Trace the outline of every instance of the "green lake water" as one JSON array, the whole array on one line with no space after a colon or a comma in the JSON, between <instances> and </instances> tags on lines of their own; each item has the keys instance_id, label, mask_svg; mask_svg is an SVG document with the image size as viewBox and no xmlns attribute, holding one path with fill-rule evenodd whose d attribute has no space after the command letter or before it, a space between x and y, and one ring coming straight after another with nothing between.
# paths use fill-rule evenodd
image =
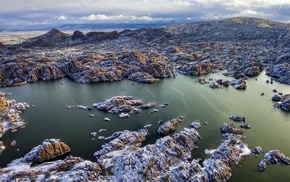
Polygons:
<instances>
[{"instance_id":1,"label":"green lake water","mask_svg":"<svg viewBox=\"0 0 290 182\"><path fill-rule=\"evenodd\" d=\"M185 127L189 127L191 122L198 119L202 122L202 127L198 130L203 139L198 142L199 148L193 151L193 157L207 158L203 150L217 148L223 139L219 128L224 123L234 123L238 128L241 123L235 123L228 118L232 115L240 115L246 117L246 122L253 128L245 131L246 138L243 142L248 144L250 148L261 146L265 152L274 149L280 149L285 155L290 156L290 114L273 107L274 103L271 99L274 94L272 91L274 88L283 93L290 93L290 86L277 83L271 84L265 83L268 78L263 71L257 78L257 82L254 77L247 80L248 88L244 91L236 90L232 87L220 89L212 89L207 85L200 85L194 81L197 77L190 77L179 75L174 79L165 79L155 84L147 84L135 83L125 80L117 82L107 83L82 84L74 83L67 79L45 82L39 82L16 87L1 88L0 92L8 92L13 94L7 98L21 102L25 102L36 106L28 109L21 114L27 123L26 127L14 133L7 133L1 138L6 147L0 157L0 166L3 167L14 159L22 157L34 147L38 145L47 138L59 138L71 148L71 155L78 156L94 161L93 153L101 148L104 141L96 139L92 140L91 132L104 128L108 131L96 135L109 136L116 131L141 129L145 124L153 124L148 129L150 133L144 144L154 143L160 136L156 133L159 126L157 122L161 118L165 121L182 115L186 118L178 125L176 133ZM159 108L159 112L150 114L150 110L142 110L141 115L134 115L127 119L119 119L117 115L102 112L95 109L88 111L81 110L74 108L66 110L66 105L84 105L91 106L95 103L117 95L123 95L132 96L145 102L154 102L158 105L166 102L170 104L165 108ZM233 176L230 181L290 181L290 166L283 167L279 164L269 166L263 173L258 172L257 166L264 154L256 156L246 156L240 165L232 167ZM221 72L202 76L214 78L233 79L223 76ZM17 146L9 147L10 142L17 140ZM104 117L109 117L111 122L102 121ZM90 118L88 114L96 114L96 117ZM63 80L68 83L62 85ZM261 92L266 94L260 97ZM209 125L203 125L206 121Z\"/></svg>"}]
</instances>

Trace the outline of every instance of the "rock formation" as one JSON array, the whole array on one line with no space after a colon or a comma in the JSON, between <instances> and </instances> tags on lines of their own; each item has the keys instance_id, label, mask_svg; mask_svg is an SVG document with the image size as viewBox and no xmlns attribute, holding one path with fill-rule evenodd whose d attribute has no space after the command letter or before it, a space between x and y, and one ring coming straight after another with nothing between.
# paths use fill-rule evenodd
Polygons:
<instances>
[{"instance_id":1,"label":"rock formation","mask_svg":"<svg viewBox=\"0 0 290 182\"><path fill-rule=\"evenodd\" d=\"M236 122L242 122L243 121L244 122L245 121L245 117L237 116L238 115L233 115L228 118Z\"/></svg>"},{"instance_id":2,"label":"rock formation","mask_svg":"<svg viewBox=\"0 0 290 182\"><path fill-rule=\"evenodd\" d=\"M290 98L284 100L280 103L278 103L277 102L276 107L280 108L284 111L290 112Z\"/></svg>"},{"instance_id":3,"label":"rock formation","mask_svg":"<svg viewBox=\"0 0 290 182\"><path fill-rule=\"evenodd\" d=\"M141 148L124 148L122 151L118 150L118 155L112 155L116 152L112 151L111 153L103 154L99 159L101 163L105 169L112 167L113 179L116 181L136 181L153 180L153 181L165 179L167 177L170 179L173 175L171 170L177 169L181 166L184 166L186 162L186 164L190 165L191 151L196 147L196 143L200 138L199 134L193 129L184 129L170 137L168 136L157 140L155 144L147 145ZM194 161L192 166L199 166L198 162ZM182 175L182 171L177 171L179 175ZM199 172L197 168L196 173Z\"/></svg>"},{"instance_id":4,"label":"rock formation","mask_svg":"<svg viewBox=\"0 0 290 182\"><path fill-rule=\"evenodd\" d=\"M1 41L0 44L0 49L5 47L5 46Z\"/></svg>"},{"instance_id":5,"label":"rock formation","mask_svg":"<svg viewBox=\"0 0 290 182\"><path fill-rule=\"evenodd\" d=\"M289 79L290 71L290 55L288 51L287 53L280 55L273 61L275 63L269 65L266 70L266 74L270 76L276 81L280 82L281 83L288 84L289 86L290 82L290 77Z\"/></svg>"},{"instance_id":6,"label":"rock formation","mask_svg":"<svg viewBox=\"0 0 290 182\"><path fill-rule=\"evenodd\" d=\"M121 150L127 147L133 148L136 147L140 147L143 141L145 141L147 133L148 132L144 129L142 129L138 131L129 131L127 130L119 132L115 132L112 136L105 138L105 140L112 140L102 146L103 149L98 151L94 153L94 156L98 157L104 155L113 151Z\"/></svg>"},{"instance_id":7,"label":"rock formation","mask_svg":"<svg viewBox=\"0 0 290 182\"><path fill-rule=\"evenodd\" d=\"M178 124L179 123L183 120L183 117L180 116L180 117L172 119L168 121L167 121L158 128L158 133L161 135L166 135L174 131Z\"/></svg>"},{"instance_id":8,"label":"rock formation","mask_svg":"<svg viewBox=\"0 0 290 182\"><path fill-rule=\"evenodd\" d=\"M194 121L189 125L192 127L196 129L197 129L201 127L200 120L196 120Z\"/></svg>"},{"instance_id":9,"label":"rock formation","mask_svg":"<svg viewBox=\"0 0 290 182\"><path fill-rule=\"evenodd\" d=\"M67 156L64 160L60 160L43 163L36 166L31 167L29 163L23 163L15 161L9 164L8 167L0 169L0 181L64 181L103 181L106 179L102 175L102 170L100 166L96 163L89 161L83 159L79 157Z\"/></svg>"},{"instance_id":10,"label":"rock formation","mask_svg":"<svg viewBox=\"0 0 290 182\"><path fill-rule=\"evenodd\" d=\"M26 103L18 103L14 100L7 100L4 96L6 95L2 93L0 93L0 139L4 133L10 130L10 131L14 131L18 128L23 127L25 124L25 122L21 119L20 114L23 111L28 108L29 108L29 105Z\"/></svg>"},{"instance_id":11,"label":"rock formation","mask_svg":"<svg viewBox=\"0 0 290 182\"><path fill-rule=\"evenodd\" d=\"M136 81L142 83L155 83L159 81L159 79L157 79L151 76L150 74L142 72L135 72L137 73L132 73L128 78L128 80Z\"/></svg>"},{"instance_id":12,"label":"rock formation","mask_svg":"<svg viewBox=\"0 0 290 182\"><path fill-rule=\"evenodd\" d=\"M43 140L42 144L36 147L35 147L28 153L23 157L22 162L31 163L38 163L50 160L63 155L70 152L70 148L64 143L62 142L58 139L48 139L44 141Z\"/></svg>"},{"instance_id":13,"label":"rock formation","mask_svg":"<svg viewBox=\"0 0 290 182\"><path fill-rule=\"evenodd\" d=\"M233 80L232 79L231 84L235 89L242 90L246 89L247 85L246 86L246 81L242 79L237 79L239 80Z\"/></svg>"},{"instance_id":14,"label":"rock formation","mask_svg":"<svg viewBox=\"0 0 290 182\"><path fill-rule=\"evenodd\" d=\"M254 148L250 151L254 154L261 154L263 151L261 147L259 146Z\"/></svg>"},{"instance_id":15,"label":"rock formation","mask_svg":"<svg viewBox=\"0 0 290 182\"><path fill-rule=\"evenodd\" d=\"M260 172L265 170L267 166L267 165L271 164L275 164L279 162L282 164L286 165L290 165L290 161L289 157L285 156L281 151L277 150L272 150L270 151L264 155L263 159L262 159L258 165L258 168Z\"/></svg>"},{"instance_id":16,"label":"rock formation","mask_svg":"<svg viewBox=\"0 0 290 182\"><path fill-rule=\"evenodd\" d=\"M243 155L248 155L248 146L242 143L243 135L228 134L221 144L210 157L202 162L198 159L192 159L192 152L196 147L197 142L201 138L198 132L194 129L188 129L186 128L172 136L167 136L159 139L153 144L149 144L143 147L140 146L148 133L145 128L136 132L126 131L117 132L104 140L112 140L103 145L101 150L94 153L98 161L97 163L90 162L77 157L68 156L64 160L60 160L42 163L32 167L30 166L31 162L37 160L38 152L43 146L47 146L59 141L54 139L46 140L41 147L36 147L22 158L15 160L5 168L0 169L0 180L25 180L48 181L52 180L69 181L165 181L228 181L232 175L230 165L237 165L241 160ZM102 171L106 171L111 169L111 174L107 175L102 175Z\"/></svg>"},{"instance_id":17,"label":"rock formation","mask_svg":"<svg viewBox=\"0 0 290 182\"><path fill-rule=\"evenodd\" d=\"M243 130L241 129L235 129L235 126L232 124L223 124L220 128L221 132L224 133L240 134L243 134Z\"/></svg>"},{"instance_id":18,"label":"rock formation","mask_svg":"<svg viewBox=\"0 0 290 182\"><path fill-rule=\"evenodd\" d=\"M272 98L272 100L276 102L275 107L279 108L284 111L290 112L290 94L275 94Z\"/></svg>"},{"instance_id":19,"label":"rock formation","mask_svg":"<svg viewBox=\"0 0 290 182\"><path fill-rule=\"evenodd\" d=\"M139 112L138 108L135 107L140 106L144 103L140 100L133 100L133 97L127 96L114 96L113 98L107 99L104 102L100 103L96 103L92 105L99 110L104 111L111 113L128 112L131 114L135 114Z\"/></svg>"}]
</instances>

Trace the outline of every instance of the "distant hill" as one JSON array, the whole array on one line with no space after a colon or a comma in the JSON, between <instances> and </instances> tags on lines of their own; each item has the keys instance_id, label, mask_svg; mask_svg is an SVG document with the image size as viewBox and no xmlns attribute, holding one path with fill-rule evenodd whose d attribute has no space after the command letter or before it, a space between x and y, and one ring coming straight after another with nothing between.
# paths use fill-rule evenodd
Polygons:
<instances>
[{"instance_id":1,"label":"distant hill","mask_svg":"<svg viewBox=\"0 0 290 182\"><path fill-rule=\"evenodd\" d=\"M263 39L266 40L279 39L284 36L289 36L290 24L255 18L245 17L237 17L228 19L220 20L206 21L183 24L179 24L136 29L130 30L129 29L119 32L115 31L107 32L90 32L86 34L78 30L73 33L73 35L66 34L57 29L53 29L45 34L28 40L22 44L27 47L36 46L40 47L72 44L95 43L110 39L116 39L120 37L129 37L142 40L143 41L150 41L162 39L166 40L173 37L177 38L181 41L191 42L198 41L232 41L236 40L238 41Z\"/></svg>"}]
</instances>

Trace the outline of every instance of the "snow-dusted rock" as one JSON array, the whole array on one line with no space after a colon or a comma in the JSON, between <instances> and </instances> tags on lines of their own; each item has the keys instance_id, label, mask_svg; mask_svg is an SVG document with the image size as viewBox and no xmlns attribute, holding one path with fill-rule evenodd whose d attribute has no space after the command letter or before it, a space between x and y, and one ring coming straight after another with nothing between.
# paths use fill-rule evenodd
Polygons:
<instances>
[{"instance_id":1,"label":"snow-dusted rock","mask_svg":"<svg viewBox=\"0 0 290 182\"><path fill-rule=\"evenodd\" d=\"M168 121L167 121L158 128L158 133L162 135L166 135L174 131L178 124L179 123L183 120L183 117L180 116L180 117L172 119Z\"/></svg>"},{"instance_id":2,"label":"snow-dusted rock","mask_svg":"<svg viewBox=\"0 0 290 182\"><path fill-rule=\"evenodd\" d=\"M243 121L244 122L245 121L245 117L240 116L236 115L233 115L228 118L236 122L242 122Z\"/></svg>"},{"instance_id":3,"label":"snow-dusted rock","mask_svg":"<svg viewBox=\"0 0 290 182\"><path fill-rule=\"evenodd\" d=\"M192 122L190 126L196 129L200 128L201 126L200 120L196 120Z\"/></svg>"},{"instance_id":4,"label":"snow-dusted rock","mask_svg":"<svg viewBox=\"0 0 290 182\"><path fill-rule=\"evenodd\" d=\"M254 154L261 154L263 151L261 147L259 146L256 147L251 150L251 152Z\"/></svg>"},{"instance_id":5,"label":"snow-dusted rock","mask_svg":"<svg viewBox=\"0 0 290 182\"><path fill-rule=\"evenodd\" d=\"M221 132L224 133L240 134L244 133L243 132L243 130L241 129L235 129L235 126L232 124L225 124L227 123L223 124L220 128Z\"/></svg>"},{"instance_id":6,"label":"snow-dusted rock","mask_svg":"<svg viewBox=\"0 0 290 182\"><path fill-rule=\"evenodd\" d=\"M290 158L284 155L281 151L277 150L272 150L270 151L264 155L263 159L262 159L258 165L259 172L260 171L264 171L266 169L267 165L271 164L275 164L279 162L282 164L286 165L290 165Z\"/></svg>"},{"instance_id":7,"label":"snow-dusted rock","mask_svg":"<svg viewBox=\"0 0 290 182\"><path fill-rule=\"evenodd\" d=\"M70 148L64 143L62 142L58 139L46 139L46 140L42 142L42 144L35 147L28 153L23 157L22 161L28 163L37 163L47 161L55 158L56 157L61 156L65 154L70 152Z\"/></svg>"},{"instance_id":8,"label":"snow-dusted rock","mask_svg":"<svg viewBox=\"0 0 290 182\"><path fill-rule=\"evenodd\" d=\"M235 89L242 90L246 89L247 85L245 80L241 79L237 79L239 80L233 80L232 79L231 84Z\"/></svg>"}]
</instances>

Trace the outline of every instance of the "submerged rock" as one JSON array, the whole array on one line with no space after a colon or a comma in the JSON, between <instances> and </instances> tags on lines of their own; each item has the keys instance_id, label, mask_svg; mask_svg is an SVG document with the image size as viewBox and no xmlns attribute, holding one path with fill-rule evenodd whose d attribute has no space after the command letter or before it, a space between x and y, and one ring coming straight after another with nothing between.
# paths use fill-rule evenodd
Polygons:
<instances>
[{"instance_id":1,"label":"submerged rock","mask_svg":"<svg viewBox=\"0 0 290 182\"><path fill-rule=\"evenodd\" d=\"M184 119L180 117L176 118L175 118L171 120L167 121L158 128L158 133L162 135L166 135L174 131L178 124L179 123Z\"/></svg>"},{"instance_id":2,"label":"submerged rock","mask_svg":"<svg viewBox=\"0 0 290 182\"><path fill-rule=\"evenodd\" d=\"M290 165L290 158L284 155L281 151L277 150L272 150L270 151L264 155L263 159L262 159L258 165L258 168L260 172L265 170L267 166L267 165L274 164L275 164L279 162L282 164L286 165Z\"/></svg>"},{"instance_id":3,"label":"submerged rock","mask_svg":"<svg viewBox=\"0 0 290 182\"><path fill-rule=\"evenodd\" d=\"M141 105L142 110L143 109L147 109L152 108L156 105L154 103L150 102L149 103Z\"/></svg>"}]
</instances>

